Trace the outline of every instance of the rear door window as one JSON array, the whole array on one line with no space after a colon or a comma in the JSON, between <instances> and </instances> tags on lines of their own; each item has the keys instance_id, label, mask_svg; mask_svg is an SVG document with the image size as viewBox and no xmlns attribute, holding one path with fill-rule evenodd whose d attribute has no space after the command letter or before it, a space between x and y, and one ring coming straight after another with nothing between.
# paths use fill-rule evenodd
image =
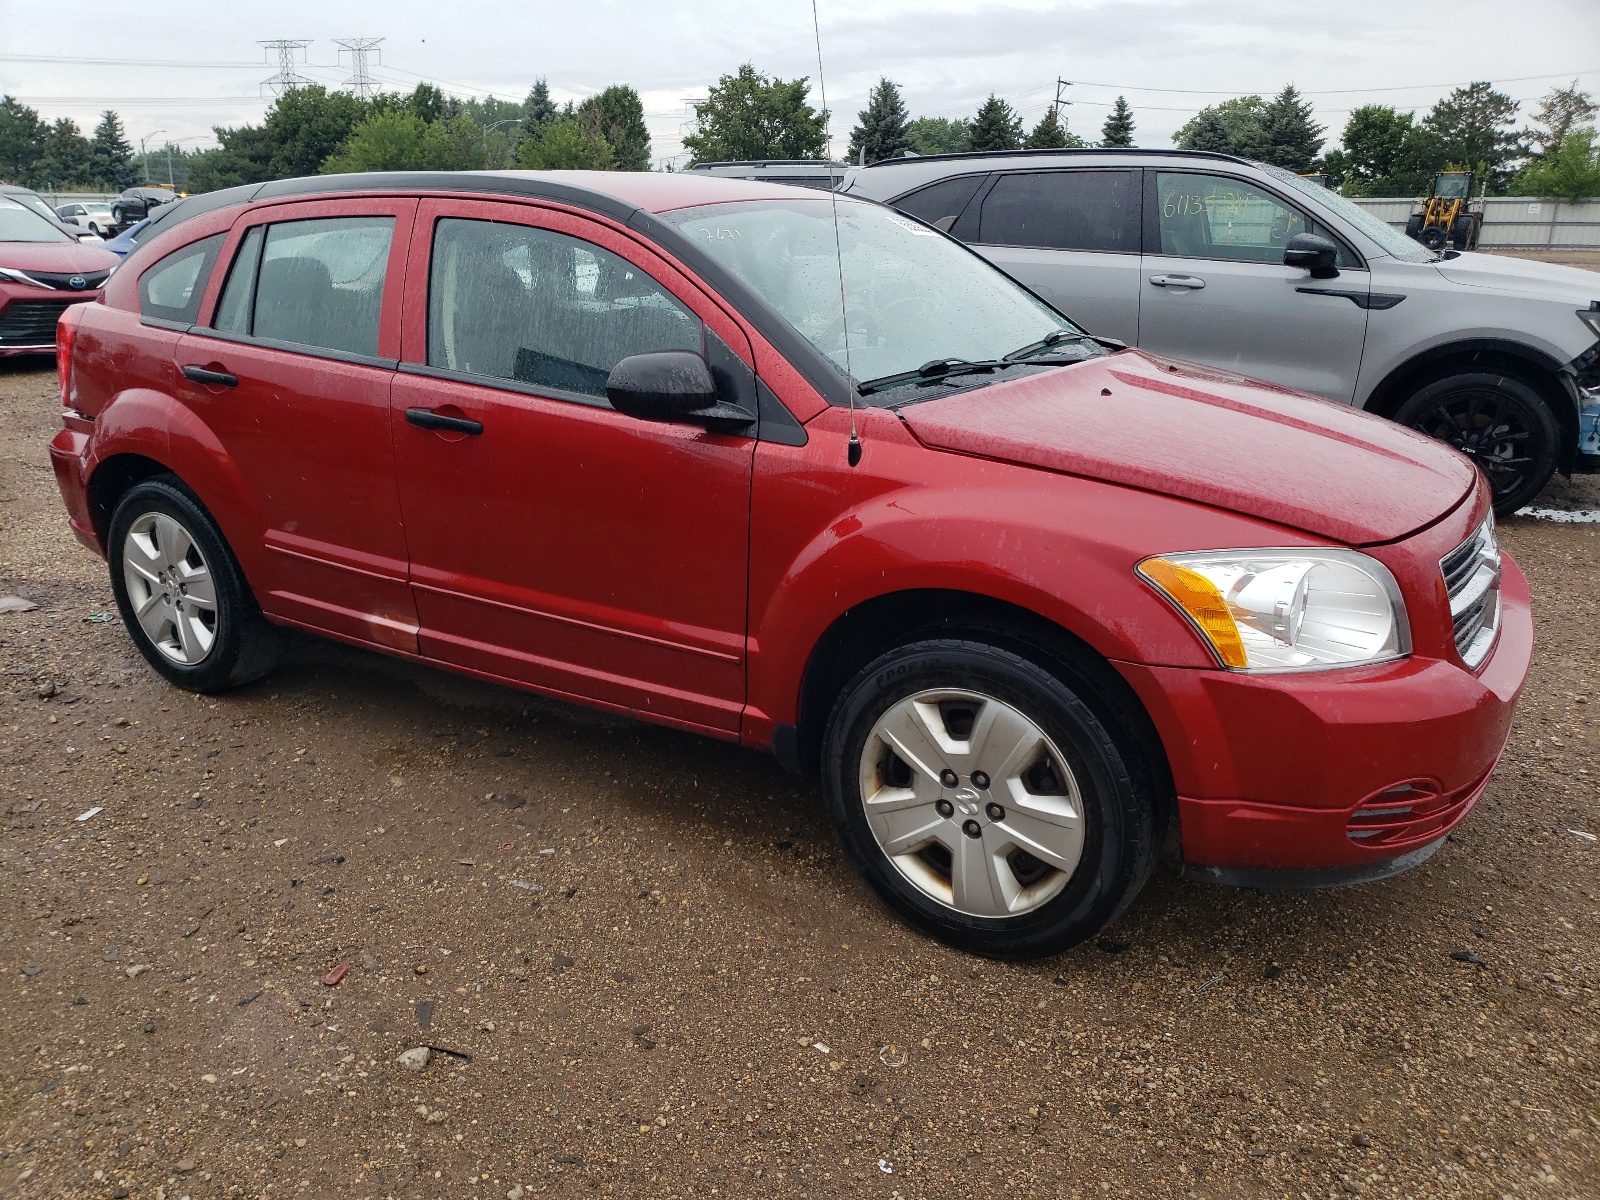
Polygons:
<instances>
[{"instance_id":1,"label":"rear door window","mask_svg":"<svg viewBox=\"0 0 1600 1200\"><path fill-rule=\"evenodd\" d=\"M381 308L395 220L391 215L300 220L252 228L241 242L213 322L217 329L243 336L370 357L377 357Z\"/></svg>"},{"instance_id":2,"label":"rear door window","mask_svg":"<svg viewBox=\"0 0 1600 1200\"><path fill-rule=\"evenodd\" d=\"M983 200L979 240L984 244L1086 251L1134 253L1139 252L1140 201L1139 172L1128 170L1076 170L1001 174Z\"/></svg>"},{"instance_id":3,"label":"rear door window","mask_svg":"<svg viewBox=\"0 0 1600 1200\"><path fill-rule=\"evenodd\" d=\"M429 281L428 366L604 399L608 372L622 358L652 350L703 350L703 329L698 317L639 267L598 245L546 229L483 220L442 219L435 229Z\"/></svg>"},{"instance_id":4,"label":"rear door window","mask_svg":"<svg viewBox=\"0 0 1600 1200\"><path fill-rule=\"evenodd\" d=\"M226 235L217 234L173 251L143 272L139 280L140 311L143 316L191 325L196 319L206 283Z\"/></svg>"},{"instance_id":5,"label":"rear door window","mask_svg":"<svg viewBox=\"0 0 1600 1200\"><path fill-rule=\"evenodd\" d=\"M940 181L895 201L893 206L947 232L956 232L954 228L975 194L987 177L982 173L955 177Z\"/></svg>"}]
</instances>

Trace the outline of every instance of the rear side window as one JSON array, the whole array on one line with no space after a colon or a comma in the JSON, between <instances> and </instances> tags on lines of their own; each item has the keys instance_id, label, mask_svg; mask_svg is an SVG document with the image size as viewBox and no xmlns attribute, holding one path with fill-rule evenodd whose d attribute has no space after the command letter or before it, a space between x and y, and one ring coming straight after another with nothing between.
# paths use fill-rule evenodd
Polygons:
<instances>
[{"instance_id":1,"label":"rear side window","mask_svg":"<svg viewBox=\"0 0 1600 1200\"><path fill-rule=\"evenodd\" d=\"M893 202L894 207L950 233L986 177L983 173L945 179Z\"/></svg>"},{"instance_id":2,"label":"rear side window","mask_svg":"<svg viewBox=\"0 0 1600 1200\"><path fill-rule=\"evenodd\" d=\"M303 220L252 228L241 242L213 322L218 330L263 339L372 357L378 353L379 322L395 218L386 216Z\"/></svg>"},{"instance_id":3,"label":"rear side window","mask_svg":"<svg viewBox=\"0 0 1600 1200\"><path fill-rule=\"evenodd\" d=\"M196 319L206 283L226 235L218 234L173 251L142 273L139 282L140 310L142 316L190 324Z\"/></svg>"},{"instance_id":4,"label":"rear side window","mask_svg":"<svg viewBox=\"0 0 1600 1200\"><path fill-rule=\"evenodd\" d=\"M624 357L651 350L703 350L702 324L697 316L637 266L597 245L552 231L513 224L446 218L436 225L429 283L428 366L603 398L609 370Z\"/></svg>"},{"instance_id":5,"label":"rear side window","mask_svg":"<svg viewBox=\"0 0 1600 1200\"><path fill-rule=\"evenodd\" d=\"M980 240L986 244L1104 252L1139 252L1139 175L1135 171L1072 171L1001 174L982 203Z\"/></svg>"}]
</instances>

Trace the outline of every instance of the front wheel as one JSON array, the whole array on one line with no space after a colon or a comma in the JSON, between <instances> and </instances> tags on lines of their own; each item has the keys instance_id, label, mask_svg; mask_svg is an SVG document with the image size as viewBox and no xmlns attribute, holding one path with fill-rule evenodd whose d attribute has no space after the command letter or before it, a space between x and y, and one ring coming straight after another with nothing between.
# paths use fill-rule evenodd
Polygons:
<instances>
[{"instance_id":1,"label":"front wheel","mask_svg":"<svg viewBox=\"0 0 1600 1200\"><path fill-rule=\"evenodd\" d=\"M1559 436L1554 417L1542 397L1529 386L1508 376L1486 373L1464 373L1437 380L1419 390L1399 407L1393 419L1464 452L1482 470L1491 487L1495 514L1506 517L1532 501L1555 473Z\"/></svg>"},{"instance_id":2,"label":"front wheel","mask_svg":"<svg viewBox=\"0 0 1600 1200\"><path fill-rule=\"evenodd\" d=\"M196 692L216 692L243 684L268 672L277 660L282 635L263 618L241 572L214 521L194 497L171 477L150 479L133 487L118 503L110 521L107 546L114 595L126 629L149 664L171 683Z\"/></svg>"},{"instance_id":3,"label":"front wheel","mask_svg":"<svg viewBox=\"0 0 1600 1200\"><path fill-rule=\"evenodd\" d=\"M1117 740L1082 697L1045 669L1004 649L969 641L937 640L902 646L871 663L846 687L833 711L824 747L824 780L834 820L847 854L881 898L912 924L962 950L997 957L1031 957L1058 953L1098 933L1130 901L1149 874L1155 854L1155 805L1141 791Z\"/></svg>"}]
</instances>

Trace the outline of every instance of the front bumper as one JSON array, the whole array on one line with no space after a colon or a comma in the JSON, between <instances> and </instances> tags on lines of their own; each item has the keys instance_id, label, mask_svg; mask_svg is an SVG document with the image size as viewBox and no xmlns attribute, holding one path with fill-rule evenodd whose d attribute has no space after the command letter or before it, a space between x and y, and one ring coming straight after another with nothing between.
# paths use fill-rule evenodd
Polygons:
<instances>
[{"instance_id":1,"label":"front bumper","mask_svg":"<svg viewBox=\"0 0 1600 1200\"><path fill-rule=\"evenodd\" d=\"M101 295L101 290L67 291L36 287L0 280L0 358L28 354L54 354L56 347L56 326L60 313L73 304L93 301Z\"/></svg>"},{"instance_id":2,"label":"front bumper","mask_svg":"<svg viewBox=\"0 0 1600 1200\"><path fill-rule=\"evenodd\" d=\"M1495 647L1477 674L1457 662L1415 655L1395 663L1367 668L1269 675L1115 664L1144 702L1164 742L1178 794L1177 809L1185 874L1254 886L1315 886L1380 877L1419 862L1468 814L1486 789L1509 735L1514 708L1531 662L1533 631L1528 586L1516 563L1504 557L1501 627Z\"/></svg>"}]
</instances>

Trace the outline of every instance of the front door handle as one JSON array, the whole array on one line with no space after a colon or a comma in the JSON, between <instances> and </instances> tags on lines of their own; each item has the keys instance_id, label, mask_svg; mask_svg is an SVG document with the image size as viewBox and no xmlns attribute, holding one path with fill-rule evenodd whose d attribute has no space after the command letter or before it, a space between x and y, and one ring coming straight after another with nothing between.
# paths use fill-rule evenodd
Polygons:
<instances>
[{"instance_id":1,"label":"front door handle","mask_svg":"<svg viewBox=\"0 0 1600 1200\"><path fill-rule=\"evenodd\" d=\"M182 375L191 381L210 386L236 387L240 381L236 375L222 371L218 371L194 365L184 365L181 370Z\"/></svg>"},{"instance_id":2,"label":"front door handle","mask_svg":"<svg viewBox=\"0 0 1600 1200\"><path fill-rule=\"evenodd\" d=\"M1149 281L1153 286L1192 289L1198 290L1205 287L1205 282L1202 278L1186 275L1159 274L1150 277Z\"/></svg>"},{"instance_id":3,"label":"front door handle","mask_svg":"<svg viewBox=\"0 0 1600 1200\"><path fill-rule=\"evenodd\" d=\"M405 413L405 418L408 423L423 429L459 432L470 435L480 435L483 431L483 424L473 419L446 415L424 408L408 408Z\"/></svg>"}]
</instances>

